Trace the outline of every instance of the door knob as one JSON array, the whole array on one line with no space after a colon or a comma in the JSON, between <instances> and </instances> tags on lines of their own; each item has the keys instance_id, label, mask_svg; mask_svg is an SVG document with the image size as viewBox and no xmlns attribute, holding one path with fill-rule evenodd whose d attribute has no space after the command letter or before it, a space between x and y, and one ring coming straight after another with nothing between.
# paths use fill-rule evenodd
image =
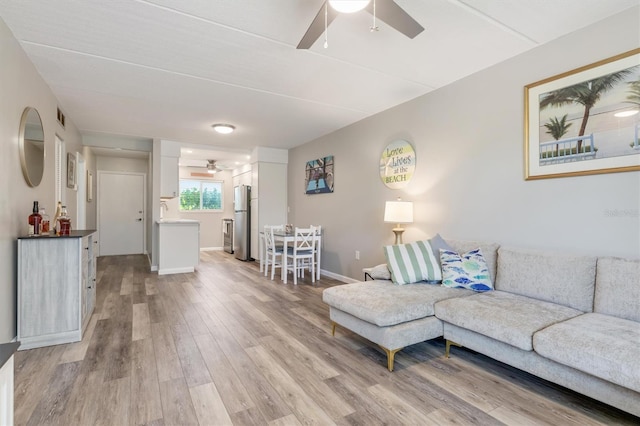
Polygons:
<instances>
[{"instance_id":1,"label":"door knob","mask_svg":"<svg viewBox=\"0 0 640 426\"><path fill-rule=\"evenodd\" d=\"M138 221L142 221L142 218L137 218L139 219L135 219Z\"/></svg>"}]
</instances>

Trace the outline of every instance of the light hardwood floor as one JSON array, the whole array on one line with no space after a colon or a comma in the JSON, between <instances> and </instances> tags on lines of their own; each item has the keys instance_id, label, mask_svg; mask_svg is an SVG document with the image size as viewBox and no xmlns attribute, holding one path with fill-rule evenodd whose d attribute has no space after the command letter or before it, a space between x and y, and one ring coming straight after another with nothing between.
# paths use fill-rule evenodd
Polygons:
<instances>
[{"instance_id":1,"label":"light hardwood floor","mask_svg":"<svg viewBox=\"0 0 640 426\"><path fill-rule=\"evenodd\" d=\"M297 286L263 278L255 263L240 262L225 252L205 252L196 273L161 276L149 272L146 256L103 257L98 260L98 302L83 342L19 352L16 356L15 395L15 425L57 424L62 425L267 425L333 424L388 425L544 424L557 425L640 424L640 419L467 350L455 347L451 359L445 359L442 339L415 345L397 353L394 373L387 372L384 352L360 337L340 328L332 338L327 306L321 301L322 289L341 283L324 278L312 286L308 275Z\"/></svg>"}]
</instances>

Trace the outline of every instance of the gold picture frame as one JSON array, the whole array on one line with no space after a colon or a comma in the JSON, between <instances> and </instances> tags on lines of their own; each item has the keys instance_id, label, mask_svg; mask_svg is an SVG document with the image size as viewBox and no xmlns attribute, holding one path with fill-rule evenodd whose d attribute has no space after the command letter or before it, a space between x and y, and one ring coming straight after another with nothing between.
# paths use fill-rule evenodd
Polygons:
<instances>
[{"instance_id":1,"label":"gold picture frame","mask_svg":"<svg viewBox=\"0 0 640 426\"><path fill-rule=\"evenodd\" d=\"M640 171L640 48L525 86L525 180L632 171Z\"/></svg>"}]
</instances>

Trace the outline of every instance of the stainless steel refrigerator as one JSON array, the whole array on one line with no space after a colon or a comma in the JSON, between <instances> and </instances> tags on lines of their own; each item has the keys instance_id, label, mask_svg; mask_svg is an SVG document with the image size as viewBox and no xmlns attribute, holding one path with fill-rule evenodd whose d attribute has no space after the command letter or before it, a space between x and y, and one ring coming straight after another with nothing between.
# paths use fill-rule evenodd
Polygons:
<instances>
[{"instance_id":1,"label":"stainless steel refrigerator","mask_svg":"<svg viewBox=\"0 0 640 426\"><path fill-rule=\"evenodd\" d=\"M250 251L251 243L251 214L250 210L251 194L251 187L247 185L242 185L234 187L234 202L235 218L234 223L235 227L234 238L234 251L237 259L244 260L251 260L251 255Z\"/></svg>"}]
</instances>

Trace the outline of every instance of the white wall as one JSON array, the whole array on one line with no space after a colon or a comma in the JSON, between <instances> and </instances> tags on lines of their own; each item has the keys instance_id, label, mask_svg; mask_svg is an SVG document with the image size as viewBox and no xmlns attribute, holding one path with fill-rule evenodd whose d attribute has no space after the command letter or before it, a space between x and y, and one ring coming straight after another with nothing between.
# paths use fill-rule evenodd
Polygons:
<instances>
[{"instance_id":1,"label":"white wall","mask_svg":"<svg viewBox=\"0 0 640 426\"><path fill-rule=\"evenodd\" d=\"M56 116L57 101L50 89L41 78L37 71L2 20L0 19L0 111L0 224L0 305L0 342L7 342L16 336L16 295L17 237L27 233L27 218L31 211L33 201L37 200L47 208L49 214L53 216L56 204L54 171L55 167L55 135L57 134L65 141L68 152L82 152L81 139L71 117L67 117L65 129L57 123ZM19 124L23 109L28 106L34 107L39 111L43 124L45 136L45 162L43 180L37 188L31 188L25 183L20 166L18 146ZM76 191L64 188L70 216L76 218Z\"/></svg>"},{"instance_id":2,"label":"white wall","mask_svg":"<svg viewBox=\"0 0 640 426\"><path fill-rule=\"evenodd\" d=\"M415 223L407 226L404 241L423 239L439 232L446 238L489 240L512 246L551 249L559 251L640 258L640 172L632 172L530 181L524 181L524 86L638 47L639 7L542 46L464 79L290 151L289 184L290 222L300 225L322 224L324 233L323 269L354 278L362 278L361 268L384 262L382 246L393 243L392 224L383 223L384 202L399 197L415 202ZM379 159L384 146L396 139L406 139L415 146L417 157L417 168L413 180L402 191L385 188L379 177ZM307 161L328 155L335 155L335 193L308 196L304 194L304 166ZM354 251L360 250L361 261L355 260ZM613 216L610 211L627 212Z\"/></svg>"}]
</instances>

